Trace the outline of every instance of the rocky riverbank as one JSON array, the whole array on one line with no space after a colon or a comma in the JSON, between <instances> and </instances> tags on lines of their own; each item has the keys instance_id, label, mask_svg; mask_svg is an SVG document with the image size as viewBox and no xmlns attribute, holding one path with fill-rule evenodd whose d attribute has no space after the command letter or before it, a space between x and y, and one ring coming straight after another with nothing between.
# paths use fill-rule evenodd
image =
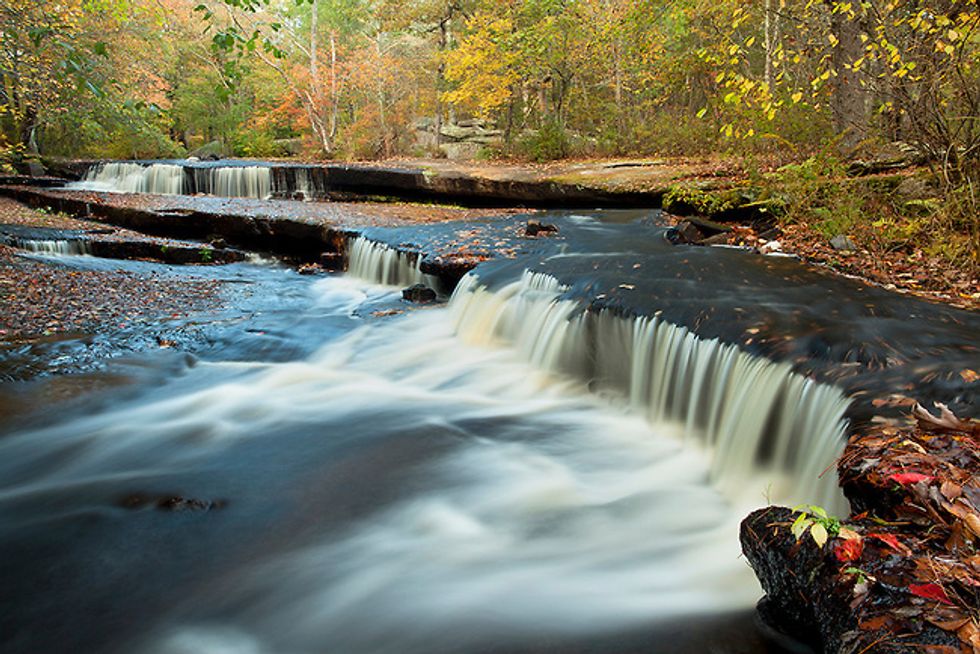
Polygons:
<instances>
[{"instance_id":1,"label":"rocky riverbank","mask_svg":"<svg viewBox=\"0 0 980 654\"><path fill-rule=\"evenodd\" d=\"M15 248L0 245L0 279L4 292L0 294L0 337L8 345L46 338L56 338L61 334L91 331L110 325L116 326L136 320L184 316L191 312L214 307L217 303L218 284L210 281L162 279L124 271L71 269L20 256ZM64 215L33 210L8 199L0 199L0 233L4 226L74 232L88 234L94 231L104 237L106 230L120 238L138 239L141 235L106 229L105 225Z\"/></svg>"},{"instance_id":2,"label":"rocky riverbank","mask_svg":"<svg viewBox=\"0 0 980 654\"><path fill-rule=\"evenodd\" d=\"M809 642L817 651L846 653L871 652L891 653L921 651L936 654L968 654L980 651L980 558L975 547L980 540L980 448L980 421L960 420L944 409L935 416L916 406L917 423L879 425L853 435L838 465L842 486L852 505L852 514L847 519L828 516L818 507L772 507L756 511L742 523L742 548L768 594L760 605L760 614L771 626Z\"/></svg>"}]
</instances>

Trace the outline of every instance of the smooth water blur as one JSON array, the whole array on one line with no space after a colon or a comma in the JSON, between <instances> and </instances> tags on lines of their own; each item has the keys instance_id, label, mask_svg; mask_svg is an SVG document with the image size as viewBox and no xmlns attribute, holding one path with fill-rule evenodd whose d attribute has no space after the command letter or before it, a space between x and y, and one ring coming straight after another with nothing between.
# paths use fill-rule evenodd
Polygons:
<instances>
[{"instance_id":1,"label":"smooth water blur","mask_svg":"<svg viewBox=\"0 0 980 654\"><path fill-rule=\"evenodd\" d=\"M184 653L574 651L766 651L747 614L761 593L738 550L737 525L747 507L734 506L708 483L709 462L674 436L587 392L584 383L556 377L531 366L508 347L466 345L454 336L446 307L431 307L378 318L404 308L395 291L339 276L304 283L291 276L284 284L304 284L305 304L252 313L264 333L301 334L292 356L271 356L260 346L202 348L195 361L74 419L0 437L0 637L4 652L54 651ZM240 322L214 326L213 341L231 343L246 333ZM764 503L766 480L759 479L758 504ZM332 325L318 336L316 322Z\"/></svg>"}]
</instances>

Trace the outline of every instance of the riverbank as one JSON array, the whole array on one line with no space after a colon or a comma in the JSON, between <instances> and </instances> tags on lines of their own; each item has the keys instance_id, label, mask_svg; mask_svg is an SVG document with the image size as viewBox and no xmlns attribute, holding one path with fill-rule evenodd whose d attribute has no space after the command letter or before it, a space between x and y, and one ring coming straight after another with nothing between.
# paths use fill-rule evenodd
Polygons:
<instances>
[{"instance_id":1,"label":"riverbank","mask_svg":"<svg viewBox=\"0 0 980 654\"><path fill-rule=\"evenodd\" d=\"M0 244L0 282L6 292L0 294L0 336L7 346L44 338L56 338L64 334L97 331L109 326L120 326L135 320L152 320L163 317L181 318L191 312L213 308L218 302L218 283L200 280L179 281L144 276L124 271L100 270L74 270L57 264L19 256L15 248ZM29 228L103 233L111 231L120 238L138 238L139 234L107 230L104 224L55 213L38 211L6 198L0 198L0 226L13 225Z\"/></svg>"}]
</instances>

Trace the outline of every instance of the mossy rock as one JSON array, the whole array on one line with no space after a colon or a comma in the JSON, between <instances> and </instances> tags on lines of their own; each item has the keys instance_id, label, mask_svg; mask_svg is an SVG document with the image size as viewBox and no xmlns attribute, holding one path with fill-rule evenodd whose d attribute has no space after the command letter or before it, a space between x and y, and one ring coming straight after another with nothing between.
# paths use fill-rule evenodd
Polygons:
<instances>
[{"instance_id":1,"label":"mossy rock","mask_svg":"<svg viewBox=\"0 0 980 654\"><path fill-rule=\"evenodd\" d=\"M662 207L665 211L679 215L699 215L712 217L737 207L744 203L756 199L746 200L741 189L708 190L691 185L672 185L664 195Z\"/></svg>"},{"instance_id":2,"label":"mossy rock","mask_svg":"<svg viewBox=\"0 0 980 654\"><path fill-rule=\"evenodd\" d=\"M907 201L902 204L902 211L905 215L914 216L926 216L934 214L940 211L942 204L940 198L927 198L923 199L916 199Z\"/></svg>"},{"instance_id":3,"label":"mossy rock","mask_svg":"<svg viewBox=\"0 0 980 654\"><path fill-rule=\"evenodd\" d=\"M782 198L755 187L742 187L720 190L708 190L689 185L674 185L665 193L662 206L665 211L678 215L699 215L721 222L742 221L767 223L786 214L787 202Z\"/></svg>"}]
</instances>

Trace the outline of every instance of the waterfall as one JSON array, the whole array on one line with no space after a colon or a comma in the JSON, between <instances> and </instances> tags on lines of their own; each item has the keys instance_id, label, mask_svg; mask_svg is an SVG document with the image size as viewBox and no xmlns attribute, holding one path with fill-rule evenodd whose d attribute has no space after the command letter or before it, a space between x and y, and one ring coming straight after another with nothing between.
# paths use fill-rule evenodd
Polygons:
<instances>
[{"instance_id":1,"label":"waterfall","mask_svg":"<svg viewBox=\"0 0 980 654\"><path fill-rule=\"evenodd\" d=\"M203 193L226 197L241 197L263 199L271 197L273 192L271 169L266 166L223 166L211 168L193 168L190 177L185 176L185 169L182 165L157 163L147 164L128 162L109 162L92 166L81 183L68 184L68 188L133 193L175 194Z\"/></svg>"},{"instance_id":2,"label":"waterfall","mask_svg":"<svg viewBox=\"0 0 980 654\"><path fill-rule=\"evenodd\" d=\"M315 188L308 170L304 168L299 168L295 170L295 192L301 194L304 201L311 201L315 196Z\"/></svg>"},{"instance_id":3,"label":"waterfall","mask_svg":"<svg viewBox=\"0 0 980 654\"><path fill-rule=\"evenodd\" d=\"M348 273L353 276L372 283L391 286L405 287L417 284L423 284L439 292L441 285L437 277L423 273L421 269L422 256L417 253L402 252L385 244L359 236L347 240L348 260Z\"/></svg>"},{"instance_id":4,"label":"waterfall","mask_svg":"<svg viewBox=\"0 0 980 654\"><path fill-rule=\"evenodd\" d=\"M701 338L658 317L621 317L607 310L584 310L580 303L560 297L567 289L551 276L526 271L520 280L493 292L472 273L461 279L450 304L458 337L475 344L500 342L513 346L532 363L543 369L588 380L593 390L615 394L654 424L673 425L678 436L707 450L712 460L711 479L719 488L733 495L745 490L747 480L760 477L772 481L768 491L774 500L818 503L838 511L847 509L834 472L834 462L845 442L847 400L838 388L818 383L793 372L789 364L777 363L742 352L736 346Z\"/></svg>"},{"instance_id":5,"label":"waterfall","mask_svg":"<svg viewBox=\"0 0 980 654\"><path fill-rule=\"evenodd\" d=\"M86 255L91 254L91 248L87 241L79 239L32 239L12 238L7 241L13 247L36 253L54 255Z\"/></svg>"},{"instance_id":6,"label":"waterfall","mask_svg":"<svg viewBox=\"0 0 980 654\"><path fill-rule=\"evenodd\" d=\"M263 199L270 198L272 194L271 169L264 166L244 166L242 167L219 167L206 170L208 182L206 188L198 188L198 191L224 197L241 197Z\"/></svg>"},{"instance_id":7,"label":"waterfall","mask_svg":"<svg viewBox=\"0 0 980 654\"><path fill-rule=\"evenodd\" d=\"M181 194L184 190L184 174L182 166L170 164L152 164L148 165L126 162L109 162L96 165L90 168L81 184L69 185L74 187L130 193Z\"/></svg>"}]
</instances>

